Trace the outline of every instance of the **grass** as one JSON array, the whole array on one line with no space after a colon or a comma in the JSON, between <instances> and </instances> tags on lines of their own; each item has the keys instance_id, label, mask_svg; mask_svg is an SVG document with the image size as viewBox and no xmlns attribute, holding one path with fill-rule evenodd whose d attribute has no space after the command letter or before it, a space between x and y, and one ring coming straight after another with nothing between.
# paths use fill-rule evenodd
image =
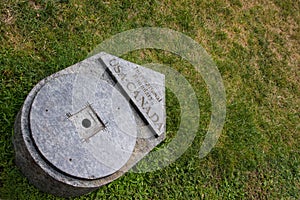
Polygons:
<instances>
[{"instance_id":1,"label":"grass","mask_svg":"<svg viewBox=\"0 0 300 200\"><path fill-rule=\"evenodd\" d=\"M299 115L300 111L299 48L300 34L299 23L300 1L285 0L252 1L232 0L195 1L189 0L178 1L172 0L143 2L135 0L128 1L64 0L57 1L29 0L0 1L0 73L1 77L0 88L0 106L1 112L0 121L0 199L60 199L41 192L31 185L14 164L14 153L11 140L14 120L27 94L38 81L51 74L84 59L95 46L111 36L123 31L140 27L165 27L179 31L189 36L203 46L216 62L224 81L227 95L227 118L222 134L217 144L210 154L199 160L198 153L210 120L210 100L206 86L200 75L192 70L190 64L170 53L148 49L132 52L123 57L138 63L157 62L168 65L180 72L192 85L198 98L201 117L199 122L200 128L192 145L176 162L159 171L141 174L128 173L116 181L78 199L242 199L300 199L300 132ZM179 124L178 114L179 106L172 92L167 92L167 114L168 134L165 144L173 138Z\"/></svg>"}]
</instances>

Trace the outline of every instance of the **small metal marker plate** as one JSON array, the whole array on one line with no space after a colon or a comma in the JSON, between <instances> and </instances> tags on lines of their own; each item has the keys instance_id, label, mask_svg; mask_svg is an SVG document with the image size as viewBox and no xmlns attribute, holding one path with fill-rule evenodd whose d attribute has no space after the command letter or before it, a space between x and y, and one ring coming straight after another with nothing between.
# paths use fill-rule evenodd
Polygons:
<instances>
[{"instance_id":1,"label":"small metal marker plate","mask_svg":"<svg viewBox=\"0 0 300 200\"><path fill-rule=\"evenodd\" d=\"M90 138L99 132L104 130L105 129L105 125L97 114L93 109L91 105L87 104L83 109L76 113L75 114L67 113L68 118L72 121L78 132L83 141L88 142Z\"/></svg>"},{"instance_id":2,"label":"small metal marker plate","mask_svg":"<svg viewBox=\"0 0 300 200\"><path fill-rule=\"evenodd\" d=\"M155 134L159 136L165 132L165 110L163 109L165 105L164 94L165 93L164 86L164 75L157 73L153 72L153 71L143 67L108 54L102 54L99 60L107 67L111 75L115 78L117 82L120 86L125 92L155 132Z\"/></svg>"}]
</instances>

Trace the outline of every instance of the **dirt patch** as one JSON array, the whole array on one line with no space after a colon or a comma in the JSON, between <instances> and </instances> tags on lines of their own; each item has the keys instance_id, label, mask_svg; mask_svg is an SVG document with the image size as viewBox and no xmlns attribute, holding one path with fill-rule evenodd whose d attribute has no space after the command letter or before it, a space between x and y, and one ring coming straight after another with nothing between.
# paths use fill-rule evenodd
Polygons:
<instances>
[{"instance_id":1,"label":"dirt patch","mask_svg":"<svg viewBox=\"0 0 300 200\"><path fill-rule=\"evenodd\" d=\"M6 25L10 25L14 23L15 22L15 18L13 14L12 10L8 9L4 9L3 13L1 15L1 21L5 23Z\"/></svg>"},{"instance_id":2,"label":"dirt patch","mask_svg":"<svg viewBox=\"0 0 300 200\"><path fill-rule=\"evenodd\" d=\"M29 3L30 6L35 10L39 10L43 7L41 5L32 0L30 0Z\"/></svg>"}]
</instances>

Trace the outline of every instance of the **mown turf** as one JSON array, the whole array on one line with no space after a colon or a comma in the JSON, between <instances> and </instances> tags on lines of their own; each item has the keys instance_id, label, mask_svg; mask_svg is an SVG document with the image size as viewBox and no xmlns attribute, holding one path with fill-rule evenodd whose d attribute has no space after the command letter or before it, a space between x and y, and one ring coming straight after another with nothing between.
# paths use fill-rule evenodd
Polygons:
<instances>
[{"instance_id":1,"label":"mown turf","mask_svg":"<svg viewBox=\"0 0 300 200\"><path fill-rule=\"evenodd\" d=\"M179 31L189 36L203 46L216 62L224 81L227 97L227 116L225 126L217 145L206 158L199 159L198 153L210 120L210 98L205 84L199 73L195 72L190 64L174 55L162 51L145 49L127 54L124 58L142 64L150 62L156 62L168 65L180 72L193 86L199 101L200 115L199 130L193 143L182 157L168 167L156 172L140 174L130 173L90 194L77 199L207 199L300 199L300 130L299 117L300 113L299 46L300 36L299 23L300 1L285 0L251 1L232 0L194 1L189 0L143 1L132 0L128 1L64 0L58 1L44 0L1 0L0 5L0 72L1 76L0 89L1 128L0 133L0 199L56 199L56 197L41 192L31 185L14 164L14 153L11 140L14 120L27 94L38 81L51 74L84 59L93 48L104 40L117 33L134 28L143 27L165 27ZM180 107L173 93L167 91L167 111L168 135L165 143L171 141L178 127Z\"/></svg>"}]
</instances>

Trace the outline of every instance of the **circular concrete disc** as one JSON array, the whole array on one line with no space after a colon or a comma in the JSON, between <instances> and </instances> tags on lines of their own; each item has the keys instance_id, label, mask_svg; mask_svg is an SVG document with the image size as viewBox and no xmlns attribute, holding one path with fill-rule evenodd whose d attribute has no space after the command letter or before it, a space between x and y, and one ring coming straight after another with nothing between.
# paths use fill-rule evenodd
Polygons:
<instances>
[{"instance_id":1,"label":"circular concrete disc","mask_svg":"<svg viewBox=\"0 0 300 200\"><path fill-rule=\"evenodd\" d=\"M47 81L37 94L32 104L30 112L30 122L31 134L38 149L45 159L61 171L72 176L85 179L95 179L107 176L117 171L127 162L131 155L135 145L137 131L134 116L128 102L113 86L102 80L88 77L90 75L80 74L70 74L57 77ZM86 81L83 83L78 83L78 81Z\"/></svg>"}]
</instances>

